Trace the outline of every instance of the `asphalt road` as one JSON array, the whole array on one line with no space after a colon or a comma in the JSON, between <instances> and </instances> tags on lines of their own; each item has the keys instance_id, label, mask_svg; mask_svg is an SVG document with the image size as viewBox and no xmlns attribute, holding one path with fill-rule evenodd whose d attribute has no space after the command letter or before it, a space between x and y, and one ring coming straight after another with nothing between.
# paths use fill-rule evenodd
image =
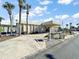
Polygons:
<instances>
[{"instance_id":1,"label":"asphalt road","mask_svg":"<svg viewBox=\"0 0 79 59\"><path fill-rule=\"evenodd\" d=\"M55 47L53 47L41 53L40 53L37 55L33 57L32 58L33 59L79 59L79 36L77 36L71 39L72 40L67 40L63 43ZM30 58L30 59L31 59L31 58Z\"/></svg>"}]
</instances>

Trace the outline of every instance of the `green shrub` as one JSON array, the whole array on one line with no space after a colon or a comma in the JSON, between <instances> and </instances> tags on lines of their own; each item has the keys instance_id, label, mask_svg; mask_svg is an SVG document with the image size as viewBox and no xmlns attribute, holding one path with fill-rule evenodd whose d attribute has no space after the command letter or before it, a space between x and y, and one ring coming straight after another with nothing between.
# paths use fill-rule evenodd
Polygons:
<instances>
[{"instance_id":1,"label":"green shrub","mask_svg":"<svg viewBox=\"0 0 79 59\"><path fill-rule=\"evenodd\" d=\"M47 38L49 36L47 35L43 37Z\"/></svg>"},{"instance_id":2,"label":"green shrub","mask_svg":"<svg viewBox=\"0 0 79 59\"><path fill-rule=\"evenodd\" d=\"M3 32L3 29L0 25L0 32Z\"/></svg>"}]
</instances>

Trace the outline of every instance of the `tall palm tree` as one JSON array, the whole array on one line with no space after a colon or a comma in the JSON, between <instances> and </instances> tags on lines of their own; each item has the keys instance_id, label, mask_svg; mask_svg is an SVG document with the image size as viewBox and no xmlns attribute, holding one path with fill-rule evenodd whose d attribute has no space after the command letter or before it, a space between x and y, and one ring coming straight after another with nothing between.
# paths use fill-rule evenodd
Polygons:
<instances>
[{"instance_id":1,"label":"tall palm tree","mask_svg":"<svg viewBox=\"0 0 79 59\"><path fill-rule=\"evenodd\" d=\"M65 29L65 30L67 34L69 30L68 29L68 25L67 23Z\"/></svg>"},{"instance_id":2,"label":"tall palm tree","mask_svg":"<svg viewBox=\"0 0 79 59\"><path fill-rule=\"evenodd\" d=\"M69 25L70 23L70 34L72 34L71 27L72 27L72 23L70 21Z\"/></svg>"},{"instance_id":3,"label":"tall palm tree","mask_svg":"<svg viewBox=\"0 0 79 59\"><path fill-rule=\"evenodd\" d=\"M71 30L72 23L68 23L70 24L70 28Z\"/></svg>"},{"instance_id":4,"label":"tall palm tree","mask_svg":"<svg viewBox=\"0 0 79 59\"><path fill-rule=\"evenodd\" d=\"M66 27L68 27L68 24L66 24Z\"/></svg>"},{"instance_id":5,"label":"tall palm tree","mask_svg":"<svg viewBox=\"0 0 79 59\"><path fill-rule=\"evenodd\" d=\"M68 24L66 24L66 28L68 29Z\"/></svg>"},{"instance_id":6,"label":"tall palm tree","mask_svg":"<svg viewBox=\"0 0 79 59\"><path fill-rule=\"evenodd\" d=\"M26 32L28 35L28 22L29 10L31 7L31 5L27 4L22 8L26 10Z\"/></svg>"},{"instance_id":7,"label":"tall palm tree","mask_svg":"<svg viewBox=\"0 0 79 59\"><path fill-rule=\"evenodd\" d=\"M19 35L21 35L21 25L20 27L21 23L21 13L25 0L18 0L19 10Z\"/></svg>"},{"instance_id":8,"label":"tall palm tree","mask_svg":"<svg viewBox=\"0 0 79 59\"><path fill-rule=\"evenodd\" d=\"M8 2L5 2L5 4L3 4L3 6L7 11L9 15L10 21L11 30L10 28L11 31L11 36L12 34L12 19L13 21L12 16L12 10L16 7L14 5Z\"/></svg>"}]
</instances>

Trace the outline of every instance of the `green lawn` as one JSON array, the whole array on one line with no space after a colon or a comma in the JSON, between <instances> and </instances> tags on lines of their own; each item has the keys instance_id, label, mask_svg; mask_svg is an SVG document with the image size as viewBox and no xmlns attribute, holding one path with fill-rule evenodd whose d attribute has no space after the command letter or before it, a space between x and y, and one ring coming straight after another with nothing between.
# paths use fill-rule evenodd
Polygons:
<instances>
[{"instance_id":1,"label":"green lawn","mask_svg":"<svg viewBox=\"0 0 79 59\"><path fill-rule=\"evenodd\" d=\"M1 26L0 28L0 32L3 32L3 28Z\"/></svg>"}]
</instances>

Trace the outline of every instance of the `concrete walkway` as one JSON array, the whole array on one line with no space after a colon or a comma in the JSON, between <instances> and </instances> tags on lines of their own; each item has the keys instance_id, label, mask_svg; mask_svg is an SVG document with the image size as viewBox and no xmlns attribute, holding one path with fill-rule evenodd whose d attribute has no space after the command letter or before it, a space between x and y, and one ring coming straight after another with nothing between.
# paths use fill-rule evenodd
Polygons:
<instances>
[{"instance_id":1,"label":"concrete walkway","mask_svg":"<svg viewBox=\"0 0 79 59\"><path fill-rule=\"evenodd\" d=\"M40 43L37 42L33 39L39 39L37 38L42 39L43 39L44 35L47 35L45 34L44 34L40 35L42 34L36 35L37 34L33 35L23 35L19 37L11 39L6 41L0 42L0 59L19 59L23 57L24 56L28 56L33 54L38 53L38 51L46 48L45 43L46 42Z\"/></svg>"}]
</instances>

